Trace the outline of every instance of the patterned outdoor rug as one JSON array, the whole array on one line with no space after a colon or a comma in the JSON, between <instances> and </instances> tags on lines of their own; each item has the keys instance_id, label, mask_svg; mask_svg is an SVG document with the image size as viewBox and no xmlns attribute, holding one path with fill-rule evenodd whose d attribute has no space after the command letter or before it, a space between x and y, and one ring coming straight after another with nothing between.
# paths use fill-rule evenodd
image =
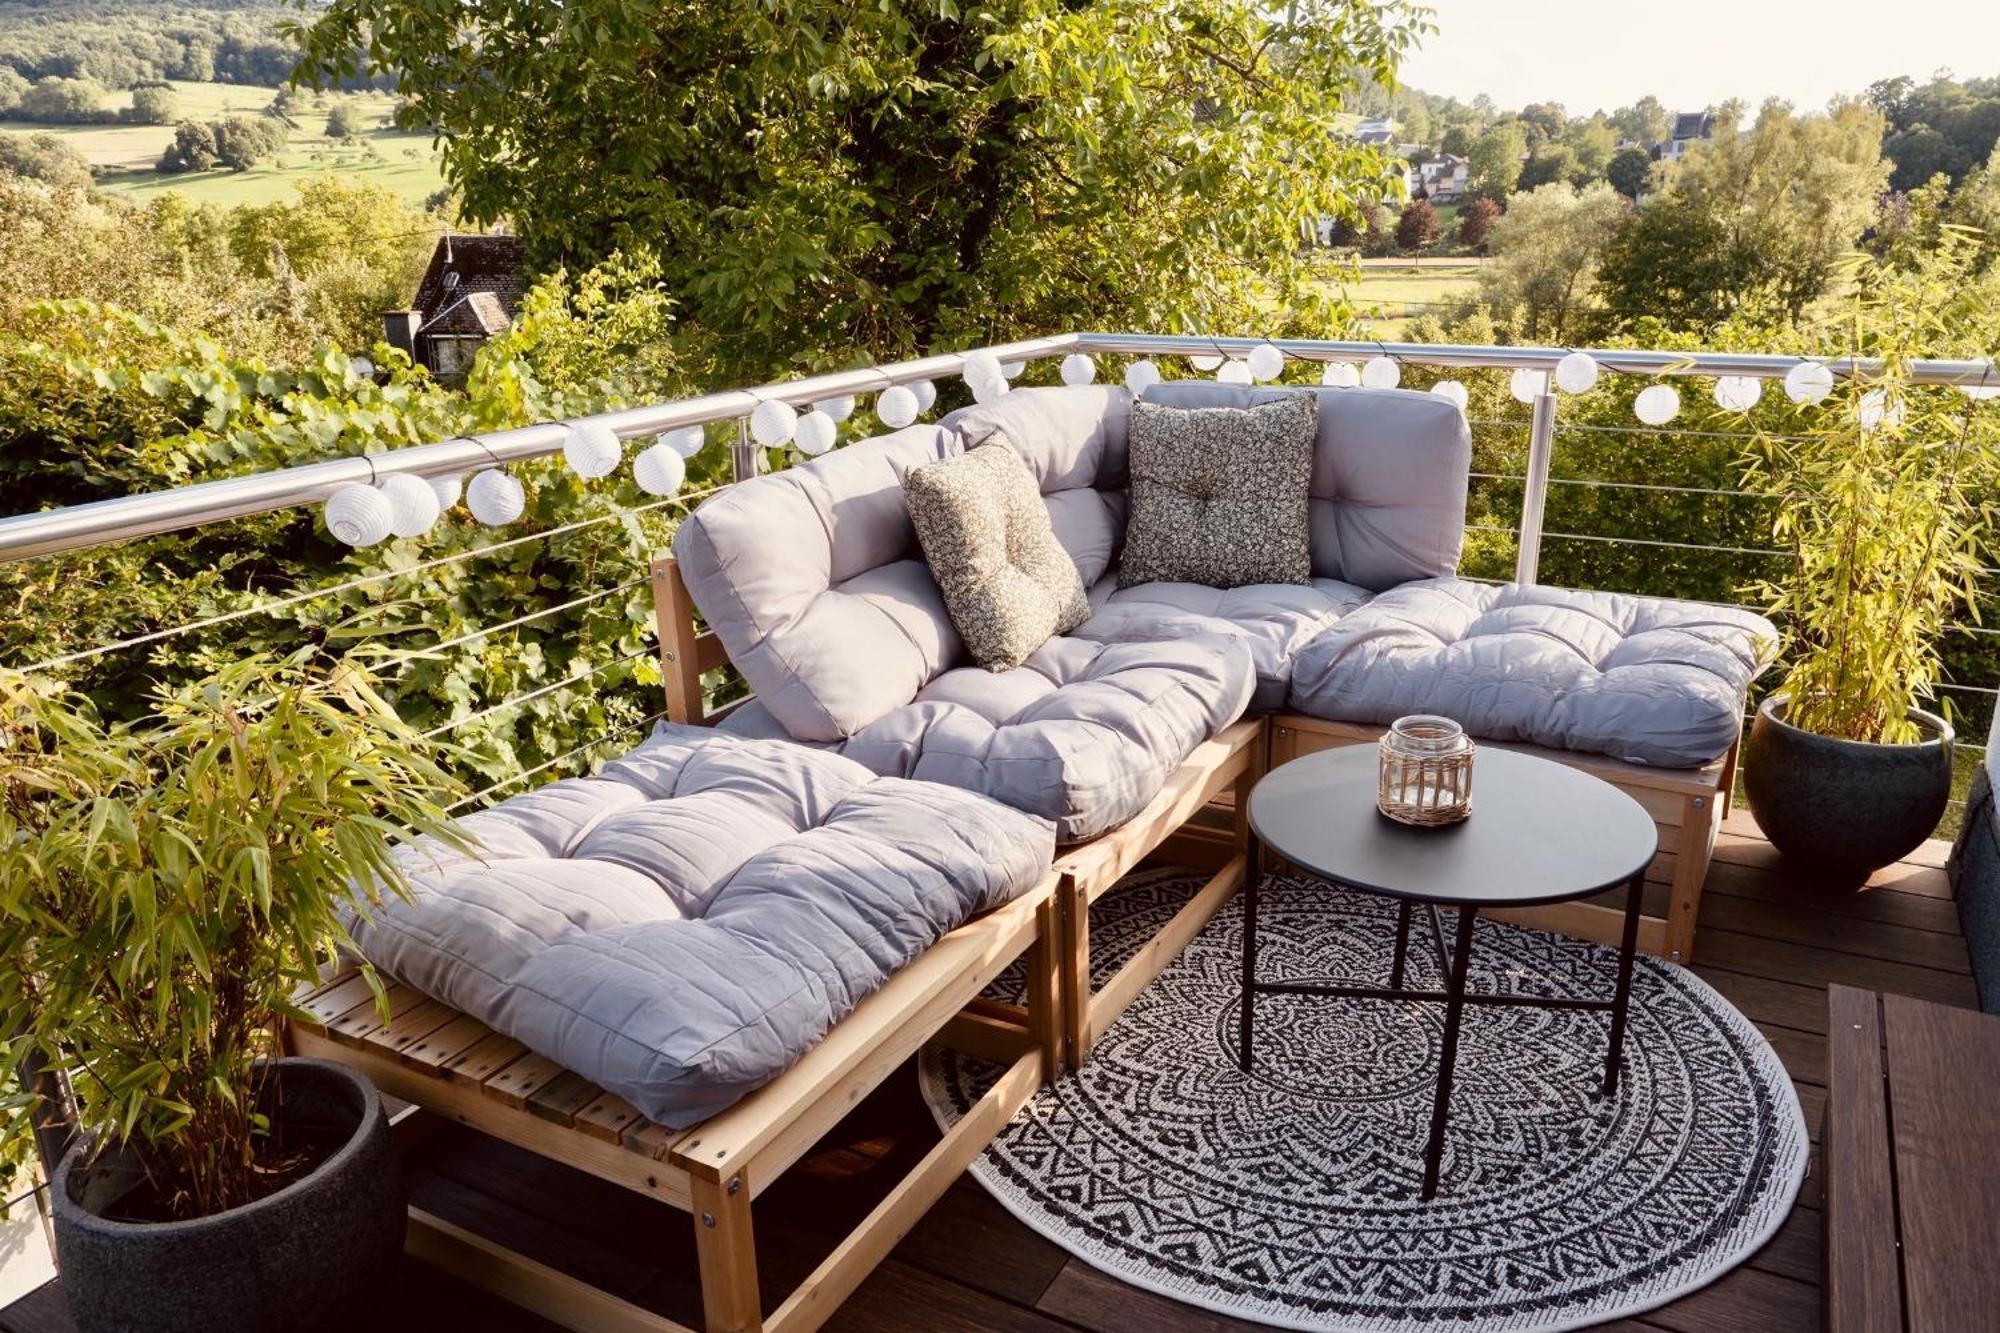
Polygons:
<instances>
[{"instance_id":1,"label":"patterned outdoor rug","mask_svg":"<svg viewBox=\"0 0 2000 1333\"><path fill-rule=\"evenodd\" d=\"M1778 1058L1746 1019L1687 970L1640 957L1620 1091L1608 1105L1599 1098L1607 1015L1482 1006L1465 1012L1439 1197L1426 1205L1418 1197L1443 1022L1442 1005L1260 995L1254 1075L1237 1068L1241 903L1235 899L1104 1036L1087 1068L1042 1091L971 1170L1025 1224L1120 1280L1233 1316L1307 1330L1562 1330L1647 1310L1712 1281L1756 1250L1786 1218L1806 1167L1809 1143L1797 1099ZM1261 901L1260 978L1386 983L1395 911L1386 901L1309 882L1272 878ZM1607 996L1615 976L1612 950L1481 919L1476 933L1470 986L1554 995ZM1200 877L1170 870L1135 875L1092 914L1093 965L1100 982L1180 906ZM993 1065L932 1050L922 1060L923 1092L941 1124L949 1125L996 1074ZM1442 987L1421 912L1411 935L1411 986ZM1019 972L997 983L1020 997Z\"/></svg>"}]
</instances>

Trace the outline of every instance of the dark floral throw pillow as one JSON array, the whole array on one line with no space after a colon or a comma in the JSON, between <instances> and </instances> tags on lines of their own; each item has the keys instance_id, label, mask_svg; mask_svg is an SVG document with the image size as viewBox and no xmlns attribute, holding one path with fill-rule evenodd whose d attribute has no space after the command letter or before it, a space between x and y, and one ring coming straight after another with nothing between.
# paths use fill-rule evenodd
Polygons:
<instances>
[{"instance_id":1,"label":"dark floral throw pillow","mask_svg":"<svg viewBox=\"0 0 2000 1333\"><path fill-rule=\"evenodd\" d=\"M948 612L971 658L992 671L1016 668L1049 638L1074 628L1090 615L1087 598L1074 562L1055 536L1034 478L1014 451L998 443L975 448L962 455L912 469L903 479L906 504L928 564L941 589Z\"/></svg>"},{"instance_id":2,"label":"dark floral throw pillow","mask_svg":"<svg viewBox=\"0 0 2000 1333\"><path fill-rule=\"evenodd\" d=\"M1306 391L1248 408L1181 409L1139 401L1134 404L1130 428L1130 514L1118 578L1121 588L1151 582L1191 582L1221 588L1263 583L1309 583L1311 575L1309 493L1317 430L1317 395Z\"/></svg>"}]
</instances>

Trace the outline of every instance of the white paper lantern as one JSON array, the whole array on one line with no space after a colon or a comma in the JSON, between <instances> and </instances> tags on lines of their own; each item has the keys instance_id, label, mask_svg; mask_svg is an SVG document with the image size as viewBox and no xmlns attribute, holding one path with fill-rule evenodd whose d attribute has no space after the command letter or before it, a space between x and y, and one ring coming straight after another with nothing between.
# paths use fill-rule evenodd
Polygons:
<instances>
[{"instance_id":1,"label":"white paper lantern","mask_svg":"<svg viewBox=\"0 0 2000 1333\"><path fill-rule=\"evenodd\" d=\"M1904 405L1899 401L1892 403L1884 390L1876 389L1864 394L1857 407L1857 418L1863 429L1872 430L1886 423L1892 426L1900 425L1905 415Z\"/></svg>"},{"instance_id":2,"label":"white paper lantern","mask_svg":"<svg viewBox=\"0 0 2000 1333\"><path fill-rule=\"evenodd\" d=\"M838 427L834 419L824 411L816 408L797 419L793 432L793 443L803 453L809 456L819 456L833 447L837 437Z\"/></svg>"},{"instance_id":3,"label":"white paper lantern","mask_svg":"<svg viewBox=\"0 0 2000 1333\"><path fill-rule=\"evenodd\" d=\"M1574 394L1587 392L1597 384L1599 377L1599 367L1593 357L1583 352L1571 352L1558 362L1555 372L1555 383L1564 392Z\"/></svg>"},{"instance_id":4,"label":"white paper lantern","mask_svg":"<svg viewBox=\"0 0 2000 1333\"><path fill-rule=\"evenodd\" d=\"M608 475L616 469L622 456L622 443L614 432L601 423L584 422L571 425L563 447L565 462L580 478L593 479Z\"/></svg>"},{"instance_id":5,"label":"white paper lantern","mask_svg":"<svg viewBox=\"0 0 2000 1333\"><path fill-rule=\"evenodd\" d=\"M358 355L350 359L348 367L349 374L354 377L360 379L372 380L377 372L374 364L368 357Z\"/></svg>"},{"instance_id":6,"label":"white paper lantern","mask_svg":"<svg viewBox=\"0 0 2000 1333\"><path fill-rule=\"evenodd\" d=\"M1354 363L1346 361L1328 362L1322 373L1321 381L1324 386L1349 388L1358 386L1361 382L1361 373Z\"/></svg>"},{"instance_id":7,"label":"white paper lantern","mask_svg":"<svg viewBox=\"0 0 2000 1333\"><path fill-rule=\"evenodd\" d=\"M1401 371L1399 363L1389 356L1378 356L1368 360L1363 366L1361 374L1361 385L1375 389L1395 388L1400 382Z\"/></svg>"},{"instance_id":8,"label":"white paper lantern","mask_svg":"<svg viewBox=\"0 0 2000 1333\"><path fill-rule=\"evenodd\" d=\"M1265 342L1252 349L1248 354L1246 360L1253 378L1261 383L1276 380L1283 373L1285 358L1283 351L1272 343Z\"/></svg>"},{"instance_id":9,"label":"white paper lantern","mask_svg":"<svg viewBox=\"0 0 2000 1333\"><path fill-rule=\"evenodd\" d=\"M525 493L520 483L508 473L497 469L488 469L474 474L466 488L466 506L478 521L489 526L503 526L519 518L525 509Z\"/></svg>"},{"instance_id":10,"label":"white paper lantern","mask_svg":"<svg viewBox=\"0 0 2000 1333\"><path fill-rule=\"evenodd\" d=\"M1095 362L1090 356L1080 353L1073 353L1064 357L1059 368L1062 383L1073 387L1087 385L1094 381L1096 370Z\"/></svg>"},{"instance_id":11,"label":"white paper lantern","mask_svg":"<svg viewBox=\"0 0 2000 1333\"><path fill-rule=\"evenodd\" d=\"M1124 382L1129 391L1136 396L1142 396L1148 390L1161 382L1161 374L1156 364L1151 359L1140 359L1127 366L1124 375Z\"/></svg>"},{"instance_id":12,"label":"white paper lantern","mask_svg":"<svg viewBox=\"0 0 2000 1333\"><path fill-rule=\"evenodd\" d=\"M1430 387L1430 393L1452 402L1462 412L1466 409L1469 399L1469 392L1466 386L1459 381L1446 379L1437 382Z\"/></svg>"},{"instance_id":13,"label":"white paper lantern","mask_svg":"<svg viewBox=\"0 0 2000 1333\"><path fill-rule=\"evenodd\" d=\"M934 383L929 380L921 380L907 386L915 396L918 404L919 414L929 411L935 402L937 392Z\"/></svg>"},{"instance_id":14,"label":"white paper lantern","mask_svg":"<svg viewBox=\"0 0 2000 1333\"><path fill-rule=\"evenodd\" d=\"M996 358L989 352L980 351L966 357L962 373L964 382L976 401L984 403L1004 394L1008 388L1005 374Z\"/></svg>"},{"instance_id":15,"label":"white paper lantern","mask_svg":"<svg viewBox=\"0 0 2000 1333\"><path fill-rule=\"evenodd\" d=\"M1225 361L1214 377L1217 381L1230 384L1247 385L1253 383L1253 375L1247 362L1239 359L1232 358Z\"/></svg>"},{"instance_id":16,"label":"white paper lantern","mask_svg":"<svg viewBox=\"0 0 2000 1333\"><path fill-rule=\"evenodd\" d=\"M390 499L374 487L359 483L349 483L336 489L325 503L323 514L328 531L338 540L356 548L371 546L390 536L393 530L394 512Z\"/></svg>"},{"instance_id":17,"label":"white paper lantern","mask_svg":"<svg viewBox=\"0 0 2000 1333\"><path fill-rule=\"evenodd\" d=\"M450 510L458 501L462 492L463 480L457 473L445 476L431 479L429 483L438 500L441 513Z\"/></svg>"},{"instance_id":18,"label":"white paper lantern","mask_svg":"<svg viewBox=\"0 0 2000 1333\"><path fill-rule=\"evenodd\" d=\"M999 363L1005 379L1010 381L1019 378L1026 368L1027 362L1020 360Z\"/></svg>"},{"instance_id":19,"label":"white paper lantern","mask_svg":"<svg viewBox=\"0 0 2000 1333\"><path fill-rule=\"evenodd\" d=\"M1716 405L1726 411L1737 412L1746 412L1754 408L1761 399L1764 389L1764 380L1750 376L1723 376L1716 381L1713 394Z\"/></svg>"},{"instance_id":20,"label":"white paper lantern","mask_svg":"<svg viewBox=\"0 0 2000 1333\"><path fill-rule=\"evenodd\" d=\"M758 403L750 418L750 428L753 439L759 444L768 448L779 446L791 439L798 420L798 412L790 405L778 399L768 399Z\"/></svg>"},{"instance_id":21,"label":"white paper lantern","mask_svg":"<svg viewBox=\"0 0 2000 1333\"><path fill-rule=\"evenodd\" d=\"M1824 364L1806 361L1795 365L1787 372L1783 382L1786 393L1794 404L1803 405L1817 404L1830 395L1834 386L1834 375Z\"/></svg>"},{"instance_id":22,"label":"white paper lantern","mask_svg":"<svg viewBox=\"0 0 2000 1333\"><path fill-rule=\"evenodd\" d=\"M895 430L914 424L919 415L919 406L917 397L908 386L894 385L882 391L876 400L875 410L878 418L885 425Z\"/></svg>"},{"instance_id":23,"label":"white paper lantern","mask_svg":"<svg viewBox=\"0 0 2000 1333\"><path fill-rule=\"evenodd\" d=\"M1976 402L2000 398L2000 384L1965 384L1958 387L1970 399Z\"/></svg>"},{"instance_id":24,"label":"white paper lantern","mask_svg":"<svg viewBox=\"0 0 2000 1333\"><path fill-rule=\"evenodd\" d=\"M1638 394L1634 403L1634 412L1640 422L1650 426L1662 426L1673 420L1680 410L1680 397L1677 391L1669 385L1657 384L1647 387Z\"/></svg>"},{"instance_id":25,"label":"white paper lantern","mask_svg":"<svg viewBox=\"0 0 2000 1333\"><path fill-rule=\"evenodd\" d=\"M1531 405L1544 391L1545 385L1543 372L1530 368L1518 368L1511 373L1509 384L1510 394L1517 401Z\"/></svg>"},{"instance_id":26,"label":"white paper lantern","mask_svg":"<svg viewBox=\"0 0 2000 1333\"><path fill-rule=\"evenodd\" d=\"M813 409L823 413L836 423L846 421L853 413L857 405L856 397L852 395L843 395L837 397L816 401Z\"/></svg>"},{"instance_id":27,"label":"white paper lantern","mask_svg":"<svg viewBox=\"0 0 2000 1333\"><path fill-rule=\"evenodd\" d=\"M694 425L667 432L659 437L659 442L667 445L675 450L683 459L690 458L701 451L707 441L704 426Z\"/></svg>"},{"instance_id":28,"label":"white paper lantern","mask_svg":"<svg viewBox=\"0 0 2000 1333\"><path fill-rule=\"evenodd\" d=\"M1190 364L1197 370L1205 372L1211 372L1220 368L1226 359L1221 353L1196 353L1189 356Z\"/></svg>"},{"instance_id":29,"label":"white paper lantern","mask_svg":"<svg viewBox=\"0 0 2000 1333\"><path fill-rule=\"evenodd\" d=\"M685 479L686 463L682 455L671 443L659 442L645 449L636 456L633 467L633 479L647 493L657 496L668 496L679 490Z\"/></svg>"},{"instance_id":30,"label":"white paper lantern","mask_svg":"<svg viewBox=\"0 0 2000 1333\"><path fill-rule=\"evenodd\" d=\"M438 495L427 480L410 474L391 474L377 483L377 488L388 499L392 511L391 530L397 537L415 537L427 532L437 521L442 513Z\"/></svg>"}]
</instances>

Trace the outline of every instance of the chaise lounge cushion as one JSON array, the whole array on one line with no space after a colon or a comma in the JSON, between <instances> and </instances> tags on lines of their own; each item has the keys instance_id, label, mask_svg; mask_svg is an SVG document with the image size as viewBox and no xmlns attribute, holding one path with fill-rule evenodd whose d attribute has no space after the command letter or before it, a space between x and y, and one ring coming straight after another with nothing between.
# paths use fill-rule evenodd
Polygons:
<instances>
[{"instance_id":1,"label":"chaise lounge cushion","mask_svg":"<svg viewBox=\"0 0 2000 1333\"><path fill-rule=\"evenodd\" d=\"M1476 737L1611 755L1632 762L1674 768L1698 767L1725 754L1739 734L1747 689L1766 663L1776 635L1768 621L1748 611L1610 593L1475 583L1453 578L1416 582L1391 590L1334 622L1296 654L1289 700L1294 710L1330 720L1383 725L1409 713L1438 713L1457 719Z\"/></svg>"},{"instance_id":2,"label":"chaise lounge cushion","mask_svg":"<svg viewBox=\"0 0 2000 1333\"><path fill-rule=\"evenodd\" d=\"M1060 843L1077 843L1116 827L1140 812L1191 752L1242 714L1252 694L1255 673L1247 647L1233 638L1197 634L1168 642L1098 643L1072 638L1053 638L1016 670L998 673L966 667L939 675L910 705L891 712L838 745L839 752L878 773L971 789L1055 823ZM733 734L765 737L783 734L775 719L753 701L726 718L720 726Z\"/></svg>"},{"instance_id":3,"label":"chaise lounge cushion","mask_svg":"<svg viewBox=\"0 0 2000 1333\"><path fill-rule=\"evenodd\" d=\"M484 850L472 857L423 843L401 853L414 885L410 900L390 902L353 928L361 953L391 976L471 1016L628 1101L651 1119L676 1128L699 1122L784 1072L856 1004L957 925L1028 890L1046 876L1055 848L1050 823L955 787L879 777L851 759L793 742L751 741L706 729L667 726L595 777L555 782L461 821Z\"/></svg>"}]
</instances>

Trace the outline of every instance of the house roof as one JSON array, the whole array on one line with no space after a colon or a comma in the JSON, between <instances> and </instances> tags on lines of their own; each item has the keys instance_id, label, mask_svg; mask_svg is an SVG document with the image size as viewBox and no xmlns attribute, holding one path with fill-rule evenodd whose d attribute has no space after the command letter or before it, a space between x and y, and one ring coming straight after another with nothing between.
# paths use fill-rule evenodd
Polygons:
<instances>
[{"instance_id":1,"label":"house roof","mask_svg":"<svg viewBox=\"0 0 2000 1333\"><path fill-rule=\"evenodd\" d=\"M499 235L449 235L439 239L412 306L423 314L422 333L496 334L512 324L522 291L523 247L518 237Z\"/></svg>"},{"instance_id":2,"label":"house roof","mask_svg":"<svg viewBox=\"0 0 2000 1333\"><path fill-rule=\"evenodd\" d=\"M1688 113L1678 113L1672 133L1673 140L1685 140L1709 137L1712 117L1707 111Z\"/></svg>"}]
</instances>

